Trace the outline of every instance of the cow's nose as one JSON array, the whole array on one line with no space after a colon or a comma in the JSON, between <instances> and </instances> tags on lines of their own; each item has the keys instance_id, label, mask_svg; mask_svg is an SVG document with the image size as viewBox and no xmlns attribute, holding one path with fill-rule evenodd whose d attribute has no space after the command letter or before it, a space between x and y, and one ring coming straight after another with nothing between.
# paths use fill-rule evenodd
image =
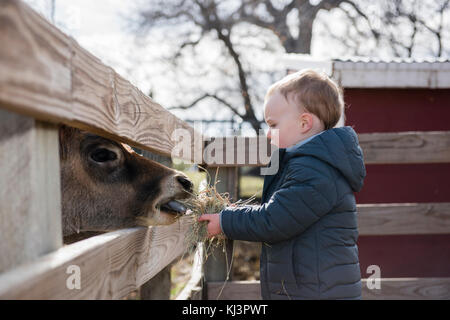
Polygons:
<instances>
[{"instance_id":1,"label":"cow's nose","mask_svg":"<svg viewBox=\"0 0 450 320\"><path fill-rule=\"evenodd\" d=\"M190 180L183 176L177 176L177 179L178 181L183 187L186 191L192 191L193 184Z\"/></svg>"}]
</instances>

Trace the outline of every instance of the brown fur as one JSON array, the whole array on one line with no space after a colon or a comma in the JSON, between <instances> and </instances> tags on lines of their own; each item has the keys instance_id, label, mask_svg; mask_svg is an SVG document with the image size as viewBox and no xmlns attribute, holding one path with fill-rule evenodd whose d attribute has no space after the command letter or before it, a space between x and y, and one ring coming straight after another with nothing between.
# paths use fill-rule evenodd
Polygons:
<instances>
[{"instance_id":1,"label":"brown fur","mask_svg":"<svg viewBox=\"0 0 450 320\"><path fill-rule=\"evenodd\" d=\"M141 218L153 225L165 225L173 223L177 219L175 215L157 209L157 205L173 199L183 199L188 197L192 186L188 181L184 188L179 179L187 178L183 173L169 168L141 156L125 145L78 129L62 126L60 132L61 185L62 191L62 213L63 233L65 237L81 232L106 231L136 226ZM118 158L100 163L92 159L98 150L106 150Z\"/></svg>"}]
</instances>

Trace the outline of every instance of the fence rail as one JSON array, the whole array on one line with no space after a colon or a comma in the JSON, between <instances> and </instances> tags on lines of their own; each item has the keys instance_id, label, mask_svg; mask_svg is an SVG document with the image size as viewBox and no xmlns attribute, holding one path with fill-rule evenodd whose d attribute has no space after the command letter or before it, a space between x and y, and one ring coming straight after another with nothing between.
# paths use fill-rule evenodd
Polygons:
<instances>
[{"instance_id":1,"label":"fence rail","mask_svg":"<svg viewBox=\"0 0 450 320\"><path fill-rule=\"evenodd\" d=\"M370 289L367 285L367 279L362 279L362 299L367 300L377 300L381 299L392 300L424 300L429 299L434 300L439 299L446 300L450 299L450 278L380 278L379 289L375 288ZM208 300L239 300L243 299L260 300L261 298L259 281L237 281L228 283L224 286L224 282L211 282L207 283Z\"/></svg>"},{"instance_id":2,"label":"fence rail","mask_svg":"<svg viewBox=\"0 0 450 320\"><path fill-rule=\"evenodd\" d=\"M450 162L450 131L436 131L434 132L406 132L384 133L373 133L359 134L359 141L364 154L365 164L380 164L385 163L390 164L405 163L443 163Z\"/></svg>"},{"instance_id":3,"label":"fence rail","mask_svg":"<svg viewBox=\"0 0 450 320\"><path fill-rule=\"evenodd\" d=\"M361 204L357 206L358 210L358 230L360 235L389 235L412 234L446 234L450 233L450 203L395 203L393 204Z\"/></svg>"},{"instance_id":4,"label":"fence rail","mask_svg":"<svg viewBox=\"0 0 450 320\"><path fill-rule=\"evenodd\" d=\"M358 135L359 142L363 151L364 157L365 164L404 164L427 163L446 163L450 162L450 131L441 131L429 132L415 131L411 132L381 133L366 133ZM259 166L268 165L270 156L275 150L270 141L263 137L221 137L220 143L215 144L216 153L221 155L222 167ZM205 151L205 155L203 161L208 164L215 165L216 156L212 156ZM212 142L219 137L211 138Z\"/></svg>"},{"instance_id":5,"label":"fence rail","mask_svg":"<svg viewBox=\"0 0 450 320\"><path fill-rule=\"evenodd\" d=\"M63 247L32 262L13 269L0 275L0 299L118 299L125 296L145 283L185 251L184 235L189 225L186 221L187 217L183 217L170 226L161 226L146 228L134 228L120 230L92 237ZM81 278L80 289L72 289L66 285L71 265L80 266Z\"/></svg>"}]
</instances>

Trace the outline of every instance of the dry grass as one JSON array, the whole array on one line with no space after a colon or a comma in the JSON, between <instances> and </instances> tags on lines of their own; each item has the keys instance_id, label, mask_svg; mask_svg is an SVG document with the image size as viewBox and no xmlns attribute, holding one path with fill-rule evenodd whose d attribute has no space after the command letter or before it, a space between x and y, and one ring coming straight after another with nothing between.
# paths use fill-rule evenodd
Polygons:
<instances>
[{"instance_id":1,"label":"dry grass","mask_svg":"<svg viewBox=\"0 0 450 320\"><path fill-rule=\"evenodd\" d=\"M225 239L221 236L209 238L207 234L207 221L198 222L198 220L201 215L206 214L216 214L228 206L236 206L249 204L255 198L251 198L244 201L240 200L234 203L231 203L229 193L218 193L216 186L220 181L220 180L215 179L214 183L211 183L211 178L208 174L207 179L208 183L203 190L194 192L194 194L188 199L181 201L190 211L191 220L190 221L191 225L186 236L187 246L187 253L190 254L194 252L197 245L200 242L205 244L205 257L206 259L213 249L217 247L222 247L225 251ZM218 168L216 172L216 178L218 175Z\"/></svg>"},{"instance_id":2,"label":"dry grass","mask_svg":"<svg viewBox=\"0 0 450 320\"><path fill-rule=\"evenodd\" d=\"M190 210L191 224L186 235L187 248L186 253L190 255L194 252L197 247L198 243L204 243L204 248L205 246L203 261L205 262L209 255L217 248L221 248L225 255L227 266L231 266L233 259L233 253L231 257L227 256L226 252L225 238L222 236L218 236L209 238L207 232L207 221L198 222L198 220L201 215L206 214L216 214L223 210L226 206L237 206L249 204L255 199L251 198L244 201L240 200L232 204L231 202L229 193L218 193L216 186L220 180L215 179L214 183L211 183L211 178L208 174L207 180L208 182L203 190L197 192L190 198L184 201L180 201ZM220 291L217 299L219 298L229 278L231 269L227 269L227 276ZM215 175L217 178L219 169L218 167ZM231 259L229 264L229 259Z\"/></svg>"}]
</instances>

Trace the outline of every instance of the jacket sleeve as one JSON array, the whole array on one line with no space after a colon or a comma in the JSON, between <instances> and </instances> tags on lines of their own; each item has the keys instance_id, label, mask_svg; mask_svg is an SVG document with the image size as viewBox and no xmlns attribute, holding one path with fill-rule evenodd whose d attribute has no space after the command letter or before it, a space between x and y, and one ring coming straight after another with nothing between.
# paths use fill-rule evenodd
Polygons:
<instances>
[{"instance_id":1,"label":"jacket sleeve","mask_svg":"<svg viewBox=\"0 0 450 320\"><path fill-rule=\"evenodd\" d=\"M221 211L221 226L224 233L229 239L274 243L288 239L300 234L317 221L334 207L337 201L336 186L329 167L318 159L303 156L309 160L296 161L288 166L285 180L282 185L271 197L267 203L257 206L235 207L228 207Z\"/></svg>"}]
</instances>

